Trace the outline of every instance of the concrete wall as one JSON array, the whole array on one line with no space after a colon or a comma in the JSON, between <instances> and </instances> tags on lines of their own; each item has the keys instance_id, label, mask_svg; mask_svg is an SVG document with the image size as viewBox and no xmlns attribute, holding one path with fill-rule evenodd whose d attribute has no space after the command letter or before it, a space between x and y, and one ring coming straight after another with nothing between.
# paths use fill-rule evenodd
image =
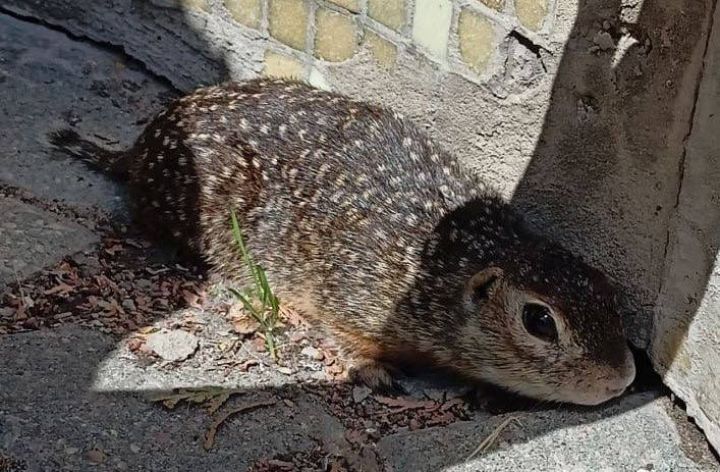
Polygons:
<instances>
[{"instance_id":1,"label":"concrete wall","mask_svg":"<svg viewBox=\"0 0 720 472\"><path fill-rule=\"evenodd\" d=\"M720 85L716 71L720 70L720 10L715 10L714 24L705 58L704 71L698 92L691 130L687 137L681 167L683 177L670 227L669 242L663 285L658 299L651 350L655 364L664 376L666 382L687 404L688 411L702 427L716 448L720 449L720 355L720 262L717 254L720 241L720 105Z\"/></svg>"},{"instance_id":2,"label":"concrete wall","mask_svg":"<svg viewBox=\"0 0 720 472\"><path fill-rule=\"evenodd\" d=\"M717 248L717 231L708 230L718 217L717 199L709 185L688 185L689 178L705 184L714 169L707 139L694 138L712 111L696 105L714 0L594 0L305 0L0 0L1 8L59 26L71 33L119 47L182 90L232 77L240 79L259 75L298 76L320 86L399 109L497 186L540 227L611 274L628 289L626 314L632 340L645 348L652 337L656 363L683 399L695 399L691 413L720 424L720 399L710 394L720 363L702 361L720 350L720 340L707 330L715 302L712 289L705 292ZM686 371L674 367L679 352L694 360Z\"/></svg>"}]
</instances>

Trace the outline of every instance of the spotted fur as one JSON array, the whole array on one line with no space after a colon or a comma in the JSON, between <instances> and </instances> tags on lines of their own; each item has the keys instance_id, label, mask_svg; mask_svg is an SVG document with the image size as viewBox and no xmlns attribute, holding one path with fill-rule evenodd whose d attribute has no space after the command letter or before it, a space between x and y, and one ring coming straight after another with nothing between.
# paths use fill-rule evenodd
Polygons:
<instances>
[{"instance_id":1,"label":"spotted fur","mask_svg":"<svg viewBox=\"0 0 720 472\"><path fill-rule=\"evenodd\" d=\"M283 301L294 304L331 331L359 358L379 362L422 359L530 396L581 403L597 403L617 394L631 381L635 371L623 335L613 288L603 275L557 245L528 231L517 213L491 189L398 113L292 81L255 80L203 88L174 102L151 122L130 150L112 155L68 135L55 135L54 143L77 154L96 168L127 180L137 221L156 238L172 240L205 258L217 272L233 279L246 273L230 232L230 209L238 213L246 243ZM540 343L523 328L517 308L531 298L551 305L561 332L556 343ZM487 299L476 300L468 290L468 280L489 268L500 274Z\"/></svg>"}]
</instances>

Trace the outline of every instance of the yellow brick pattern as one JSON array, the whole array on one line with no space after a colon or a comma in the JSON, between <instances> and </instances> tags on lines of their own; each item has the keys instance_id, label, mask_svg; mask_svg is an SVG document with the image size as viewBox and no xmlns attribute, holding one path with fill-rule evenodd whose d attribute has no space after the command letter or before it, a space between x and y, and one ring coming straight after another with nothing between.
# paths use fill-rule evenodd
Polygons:
<instances>
[{"instance_id":1,"label":"yellow brick pattern","mask_svg":"<svg viewBox=\"0 0 720 472\"><path fill-rule=\"evenodd\" d=\"M329 0L330 2L335 4L350 11L355 13L360 12L361 9L359 0Z\"/></svg>"},{"instance_id":2,"label":"yellow brick pattern","mask_svg":"<svg viewBox=\"0 0 720 472\"><path fill-rule=\"evenodd\" d=\"M306 43L306 35L308 23L309 11L309 6L304 0L269 0L269 29L271 36L283 43L297 50L304 50Z\"/></svg>"},{"instance_id":3,"label":"yellow brick pattern","mask_svg":"<svg viewBox=\"0 0 720 472\"><path fill-rule=\"evenodd\" d=\"M285 78L291 78L300 79L304 78L304 66L300 61L293 57L270 50L265 52L263 75L270 77Z\"/></svg>"},{"instance_id":4,"label":"yellow brick pattern","mask_svg":"<svg viewBox=\"0 0 720 472\"><path fill-rule=\"evenodd\" d=\"M419 0L153 0L164 6L189 10L211 11L210 5L222 4L235 23L270 34L270 41L263 60L262 70L265 75L281 77L297 77L310 80L329 88L329 81L333 76L333 63L345 62L351 59L362 49L381 69L394 70L402 56L411 55L423 57L447 71L460 74L473 81L481 80L498 51L500 28L496 25L518 23L529 30L538 31L546 27L550 0ZM495 11L488 17L488 9Z\"/></svg>"},{"instance_id":5,"label":"yellow brick pattern","mask_svg":"<svg viewBox=\"0 0 720 472\"><path fill-rule=\"evenodd\" d=\"M477 73L482 73L496 46L494 42L495 34L493 26L487 19L477 13L467 9L463 9L460 14L458 21L458 39L461 56L464 62Z\"/></svg>"},{"instance_id":6,"label":"yellow brick pattern","mask_svg":"<svg viewBox=\"0 0 720 472\"><path fill-rule=\"evenodd\" d=\"M397 49L395 45L370 30L366 30L364 34L364 45L369 49L377 63L385 69L391 69L395 65L397 58Z\"/></svg>"},{"instance_id":7,"label":"yellow brick pattern","mask_svg":"<svg viewBox=\"0 0 720 472\"><path fill-rule=\"evenodd\" d=\"M503 9L505 3L504 0L481 0L483 4L495 10L500 11Z\"/></svg>"},{"instance_id":8,"label":"yellow brick pattern","mask_svg":"<svg viewBox=\"0 0 720 472\"><path fill-rule=\"evenodd\" d=\"M519 20L522 25L531 30L535 31L541 28L544 20L547 14L547 0L515 0L516 13Z\"/></svg>"},{"instance_id":9,"label":"yellow brick pattern","mask_svg":"<svg viewBox=\"0 0 720 472\"><path fill-rule=\"evenodd\" d=\"M321 59L334 62L344 61L350 58L355 54L357 47L357 28L355 23L349 16L321 8L316 13L315 56Z\"/></svg>"},{"instance_id":10,"label":"yellow brick pattern","mask_svg":"<svg viewBox=\"0 0 720 472\"><path fill-rule=\"evenodd\" d=\"M413 40L427 50L434 56L441 59L445 58L447 50L448 39L453 10L453 6L451 0L416 0L414 13L413 36Z\"/></svg>"},{"instance_id":11,"label":"yellow brick pattern","mask_svg":"<svg viewBox=\"0 0 720 472\"><path fill-rule=\"evenodd\" d=\"M262 6L260 0L224 0L225 7L230 13L234 20L243 25L256 29L260 27L262 12Z\"/></svg>"},{"instance_id":12,"label":"yellow brick pattern","mask_svg":"<svg viewBox=\"0 0 720 472\"><path fill-rule=\"evenodd\" d=\"M396 31L400 31L405 24L406 20L406 8L404 0L368 0L367 4L368 12L368 16L373 19Z\"/></svg>"}]
</instances>

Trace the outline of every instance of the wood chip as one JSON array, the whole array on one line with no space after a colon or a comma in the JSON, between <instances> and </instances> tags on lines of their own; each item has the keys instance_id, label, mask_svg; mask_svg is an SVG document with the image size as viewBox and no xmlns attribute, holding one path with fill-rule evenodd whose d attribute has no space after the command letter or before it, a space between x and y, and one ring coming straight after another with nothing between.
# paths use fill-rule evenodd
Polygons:
<instances>
[{"instance_id":1,"label":"wood chip","mask_svg":"<svg viewBox=\"0 0 720 472\"><path fill-rule=\"evenodd\" d=\"M240 413L253 410L262 407L276 404L278 400L273 398L268 400L259 401L234 408L222 413L220 416L215 419L206 432L203 446L206 451L208 451L213 447L218 429L224 422L232 416Z\"/></svg>"}]
</instances>

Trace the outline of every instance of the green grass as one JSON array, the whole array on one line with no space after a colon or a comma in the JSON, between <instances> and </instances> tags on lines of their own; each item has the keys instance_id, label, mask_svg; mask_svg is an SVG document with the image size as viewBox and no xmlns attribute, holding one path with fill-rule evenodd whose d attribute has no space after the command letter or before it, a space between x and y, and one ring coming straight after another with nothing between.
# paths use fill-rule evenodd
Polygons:
<instances>
[{"instance_id":1,"label":"green grass","mask_svg":"<svg viewBox=\"0 0 720 472\"><path fill-rule=\"evenodd\" d=\"M260 325L266 348L273 360L278 361L278 347L275 336L280 310L279 302L268 282L264 269L253 261L244 243L238 222L234 210L231 214L233 235L251 279L250 286L241 291L229 287L230 292L241 301L245 309Z\"/></svg>"}]
</instances>

